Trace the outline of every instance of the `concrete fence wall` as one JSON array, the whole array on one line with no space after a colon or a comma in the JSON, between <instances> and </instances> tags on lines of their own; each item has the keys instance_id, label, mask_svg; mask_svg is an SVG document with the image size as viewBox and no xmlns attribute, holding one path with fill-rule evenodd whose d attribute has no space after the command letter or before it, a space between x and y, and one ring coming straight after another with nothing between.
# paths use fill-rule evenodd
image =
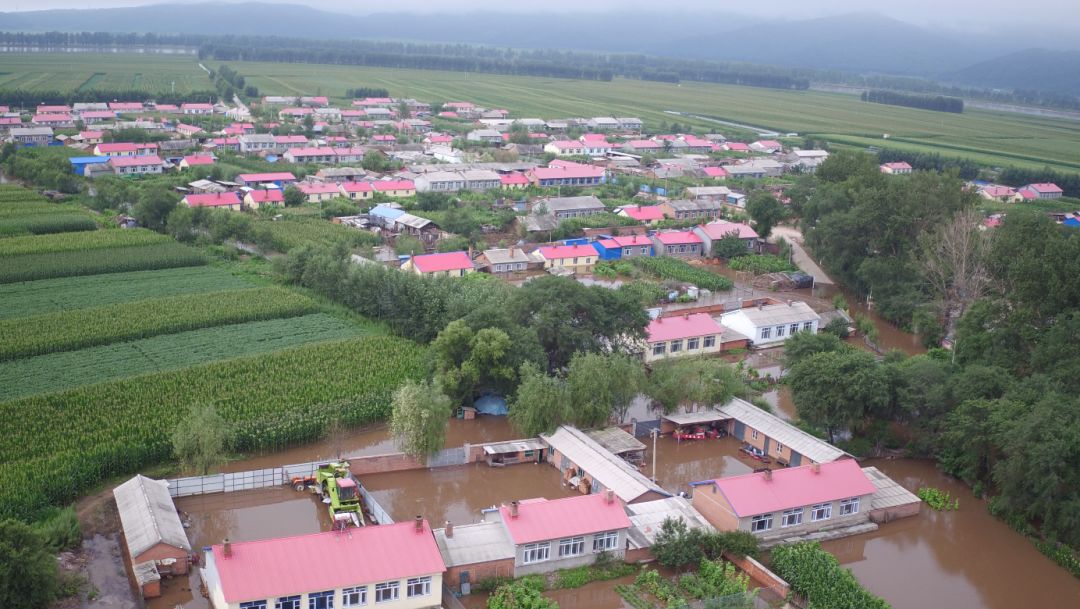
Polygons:
<instances>
[{"instance_id":1,"label":"concrete fence wall","mask_svg":"<svg viewBox=\"0 0 1080 609\"><path fill-rule=\"evenodd\" d=\"M761 587L769 590L781 598L787 598L790 591L790 585L754 558L748 556L740 558L727 553L722 557L749 575L754 582L758 583Z\"/></svg>"}]
</instances>

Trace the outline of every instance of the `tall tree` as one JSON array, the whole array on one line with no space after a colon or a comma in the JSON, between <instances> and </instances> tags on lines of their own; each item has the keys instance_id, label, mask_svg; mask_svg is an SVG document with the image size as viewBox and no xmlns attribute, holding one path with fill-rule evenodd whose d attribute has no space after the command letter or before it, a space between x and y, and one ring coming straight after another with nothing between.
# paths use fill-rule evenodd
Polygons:
<instances>
[{"instance_id":1,"label":"tall tree","mask_svg":"<svg viewBox=\"0 0 1080 609\"><path fill-rule=\"evenodd\" d=\"M947 335L953 335L956 322L974 302L989 293L992 280L988 265L989 243L992 232L981 230L983 217L977 210L969 208L960 211L932 232L924 233L920 238L922 249L921 261L923 273L937 302L940 319L944 320Z\"/></svg>"},{"instance_id":2,"label":"tall tree","mask_svg":"<svg viewBox=\"0 0 1080 609\"><path fill-rule=\"evenodd\" d=\"M42 538L38 535L26 524L13 520L2 520L0 524L0 606L6 607L32 609L45 609L51 605L58 592L58 572L56 559L50 552Z\"/></svg>"},{"instance_id":3,"label":"tall tree","mask_svg":"<svg viewBox=\"0 0 1080 609\"><path fill-rule=\"evenodd\" d=\"M756 231L763 239L769 236L773 228L787 217L787 210L773 195L766 191L759 190L752 193L747 204L747 212L755 224Z\"/></svg>"},{"instance_id":4,"label":"tall tree","mask_svg":"<svg viewBox=\"0 0 1080 609\"><path fill-rule=\"evenodd\" d=\"M611 354L578 353L573 356L566 376L572 404L572 421L580 427L606 426L614 418L621 422L646 380L644 367L639 359L621 353Z\"/></svg>"},{"instance_id":5,"label":"tall tree","mask_svg":"<svg viewBox=\"0 0 1080 609\"><path fill-rule=\"evenodd\" d=\"M475 332L463 320L454 320L443 330L432 344L432 352L436 361L436 379L441 390L456 403L470 405L479 391L489 390L505 393L511 389L516 375L511 362L511 338L503 331L496 328L485 328Z\"/></svg>"},{"instance_id":6,"label":"tall tree","mask_svg":"<svg viewBox=\"0 0 1080 609\"><path fill-rule=\"evenodd\" d=\"M193 406L187 417L183 418L174 430L172 437L173 452L184 467L196 471L203 476L209 474L212 468L226 462L226 446L229 436L227 424L220 416L212 405Z\"/></svg>"},{"instance_id":7,"label":"tall tree","mask_svg":"<svg viewBox=\"0 0 1080 609\"><path fill-rule=\"evenodd\" d=\"M546 374L533 364L524 364L520 371L520 383L515 397L509 406L509 419L517 431L526 436L533 436L543 433L548 433L567 420L569 414L570 392L564 380Z\"/></svg>"},{"instance_id":8,"label":"tall tree","mask_svg":"<svg viewBox=\"0 0 1080 609\"><path fill-rule=\"evenodd\" d=\"M667 413L673 412L680 406L686 404L712 407L727 402L740 387L741 382L731 366L722 360L708 357L682 357L661 360L653 364L651 373L644 392Z\"/></svg>"},{"instance_id":9,"label":"tall tree","mask_svg":"<svg viewBox=\"0 0 1080 609\"><path fill-rule=\"evenodd\" d=\"M431 383L408 380L395 391L393 397L390 430L405 454L421 459L444 448L447 422L451 415L453 406L450 399Z\"/></svg>"},{"instance_id":10,"label":"tall tree","mask_svg":"<svg viewBox=\"0 0 1080 609\"><path fill-rule=\"evenodd\" d=\"M887 380L883 370L870 354L860 351L842 351L817 353L801 360L789 370L785 380L791 388L799 417L828 432L830 442L834 442L836 432L853 426L860 422L868 413L878 411L887 406L889 394Z\"/></svg>"}]
</instances>

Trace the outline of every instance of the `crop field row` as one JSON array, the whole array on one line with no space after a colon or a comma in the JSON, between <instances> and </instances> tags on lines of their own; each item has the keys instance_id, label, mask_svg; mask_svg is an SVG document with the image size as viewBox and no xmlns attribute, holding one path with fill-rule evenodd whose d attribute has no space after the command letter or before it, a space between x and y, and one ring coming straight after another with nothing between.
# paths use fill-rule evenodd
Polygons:
<instances>
[{"instance_id":1,"label":"crop field row","mask_svg":"<svg viewBox=\"0 0 1080 609\"><path fill-rule=\"evenodd\" d=\"M0 362L0 401L94 384L132 376L199 365L214 361L267 352L308 343L348 338L363 333L358 327L343 320L326 314L317 313L300 317L247 322L164 335L9 361Z\"/></svg>"},{"instance_id":2,"label":"crop field row","mask_svg":"<svg viewBox=\"0 0 1080 609\"><path fill-rule=\"evenodd\" d=\"M173 242L150 245L81 251L71 251L40 254L27 254L8 258L0 268L0 283L5 283L62 277L193 266L205 264L206 258L200 251Z\"/></svg>"},{"instance_id":3,"label":"crop field row","mask_svg":"<svg viewBox=\"0 0 1080 609\"><path fill-rule=\"evenodd\" d=\"M354 229L347 226L332 223L321 218L287 214L279 220L259 220L258 225L267 229L272 236L273 248L278 251L284 252L308 243L323 243L346 242L352 247L377 244L379 239L370 233Z\"/></svg>"},{"instance_id":4,"label":"crop field row","mask_svg":"<svg viewBox=\"0 0 1080 609\"><path fill-rule=\"evenodd\" d=\"M308 297L281 287L264 287L232 291L182 295L123 303L91 308L0 320L0 361L73 350L154 336L251 321L292 317L314 312L319 306Z\"/></svg>"},{"instance_id":5,"label":"crop field row","mask_svg":"<svg viewBox=\"0 0 1080 609\"><path fill-rule=\"evenodd\" d=\"M171 457L170 432L193 404L214 404L233 430L232 448L241 451L278 448L319 437L334 420L351 426L387 417L392 391L406 378L418 378L423 367L423 348L403 339L380 336L301 346L275 352L131 378L1 403L0 416L6 421L4 434L0 435L0 516L31 518L47 505L64 504L107 477L126 474ZM239 325L246 330L245 354L266 346L270 332L252 330L253 326L291 323L279 331L281 338L295 335L295 319ZM177 336L148 339L162 343L165 349L145 359L197 362L189 353L199 348L193 344L174 346ZM239 335L223 341L220 328L190 334L210 333L214 345L200 355L203 360L234 350ZM34 360L0 364L0 388L12 387L10 380L60 376L51 374L9 371L5 366ZM346 337L349 327L336 319L319 315L323 336ZM126 370L133 362L123 357L114 367ZM108 367L103 354L95 360L95 368ZM76 383L92 382L86 376Z\"/></svg>"},{"instance_id":6,"label":"crop field row","mask_svg":"<svg viewBox=\"0 0 1080 609\"><path fill-rule=\"evenodd\" d=\"M180 268L52 279L4 284L0 284L0 319L102 306L151 298L160 298L180 295L240 289L253 286L250 282L219 268L199 266Z\"/></svg>"},{"instance_id":7,"label":"crop field row","mask_svg":"<svg viewBox=\"0 0 1080 609\"><path fill-rule=\"evenodd\" d=\"M57 214L38 214L15 217L0 218L0 237L31 234L35 235L82 231L92 231L97 229L97 224L87 215L83 213L59 213Z\"/></svg>"},{"instance_id":8,"label":"crop field row","mask_svg":"<svg viewBox=\"0 0 1080 609\"><path fill-rule=\"evenodd\" d=\"M5 53L0 65L0 89L14 89L64 92L89 89L106 90L142 90L151 95L169 93L175 88L176 93L213 89L205 72L198 67L196 57L191 55L168 55L65 53Z\"/></svg>"},{"instance_id":9,"label":"crop field row","mask_svg":"<svg viewBox=\"0 0 1080 609\"><path fill-rule=\"evenodd\" d=\"M117 229L90 232L54 234L43 236L32 236L16 237L0 240L0 257L28 254L34 254L71 251L80 251L124 247L140 246L173 241L170 237L144 229Z\"/></svg>"},{"instance_id":10,"label":"crop field row","mask_svg":"<svg viewBox=\"0 0 1080 609\"><path fill-rule=\"evenodd\" d=\"M660 278L688 282L693 284L700 288L716 291L728 290L732 288L732 282L727 278L707 270L696 267L680 259L668 256L659 256L657 257L636 257L631 259L634 264L645 271L655 275Z\"/></svg>"}]
</instances>

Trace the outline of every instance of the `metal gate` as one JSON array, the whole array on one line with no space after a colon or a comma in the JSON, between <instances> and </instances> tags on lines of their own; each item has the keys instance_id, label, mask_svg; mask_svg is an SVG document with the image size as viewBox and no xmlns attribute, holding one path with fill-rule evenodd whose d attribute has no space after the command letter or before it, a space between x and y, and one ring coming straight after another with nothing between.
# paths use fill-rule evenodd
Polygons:
<instances>
[{"instance_id":1,"label":"metal gate","mask_svg":"<svg viewBox=\"0 0 1080 609\"><path fill-rule=\"evenodd\" d=\"M458 465L463 465L467 463L467 456L465 451L465 447L459 447L457 448L451 448L442 450L430 456L427 461L427 467L442 467Z\"/></svg>"},{"instance_id":2,"label":"metal gate","mask_svg":"<svg viewBox=\"0 0 1080 609\"><path fill-rule=\"evenodd\" d=\"M745 440L745 424L735 419L734 424L734 431L733 435L740 440Z\"/></svg>"},{"instance_id":3,"label":"metal gate","mask_svg":"<svg viewBox=\"0 0 1080 609\"><path fill-rule=\"evenodd\" d=\"M636 437L647 437L651 435L654 430L659 430L661 425L661 419L655 419L657 420L645 421L632 420L633 430L633 435Z\"/></svg>"}]
</instances>

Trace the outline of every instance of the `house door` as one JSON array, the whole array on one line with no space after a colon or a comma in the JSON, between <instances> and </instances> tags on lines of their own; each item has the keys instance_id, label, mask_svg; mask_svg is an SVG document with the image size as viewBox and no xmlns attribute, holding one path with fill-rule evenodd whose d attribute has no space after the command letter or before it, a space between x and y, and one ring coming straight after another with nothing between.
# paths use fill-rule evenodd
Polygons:
<instances>
[{"instance_id":1,"label":"house door","mask_svg":"<svg viewBox=\"0 0 1080 609\"><path fill-rule=\"evenodd\" d=\"M768 455L769 453L770 444L770 440L768 436L765 436L763 440L763 451L765 455Z\"/></svg>"},{"instance_id":2,"label":"house door","mask_svg":"<svg viewBox=\"0 0 1080 609\"><path fill-rule=\"evenodd\" d=\"M733 435L740 440L744 440L745 434L745 425L737 419L734 423L734 431Z\"/></svg>"},{"instance_id":3,"label":"house door","mask_svg":"<svg viewBox=\"0 0 1080 609\"><path fill-rule=\"evenodd\" d=\"M791 451L790 456L790 461L789 463L791 467L796 467L801 465L801 455L795 451Z\"/></svg>"}]
</instances>

